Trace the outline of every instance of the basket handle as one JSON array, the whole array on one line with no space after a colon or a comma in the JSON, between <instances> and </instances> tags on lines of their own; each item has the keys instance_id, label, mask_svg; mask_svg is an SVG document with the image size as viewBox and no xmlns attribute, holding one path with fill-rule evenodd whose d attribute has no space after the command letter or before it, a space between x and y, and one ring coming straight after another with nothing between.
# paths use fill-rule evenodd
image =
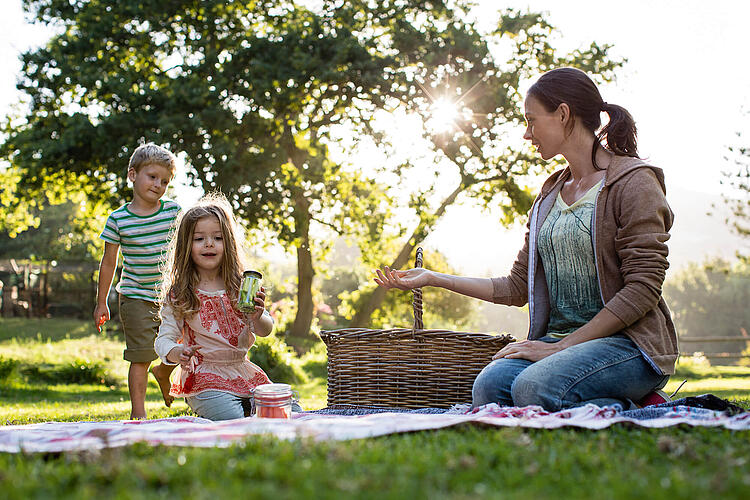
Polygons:
<instances>
[{"instance_id":1,"label":"basket handle","mask_svg":"<svg viewBox=\"0 0 750 500\"><path fill-rule=\"evenodd\" d=\"M412 331L424 329L422 315L423 311L422 306L422 292L421 288L412 289L413 295L413 302L412 300L414 319L414 325ZM423 251L422 247L418 247L416 251L416 258L415 267L419 268L423 267Z\"/></svg>"}]
</instances>

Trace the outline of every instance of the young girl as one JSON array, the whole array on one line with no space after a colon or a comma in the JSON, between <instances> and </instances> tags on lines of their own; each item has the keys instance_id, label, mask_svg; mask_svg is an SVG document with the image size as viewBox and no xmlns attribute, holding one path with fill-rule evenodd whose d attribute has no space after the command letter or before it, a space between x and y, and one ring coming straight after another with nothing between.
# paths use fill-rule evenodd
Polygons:
<instances>
[{"instance_id":1,"label":"young girl","mask_svg":"<svg viewBox=\"0 0 750 500\"><path fill-rule=\"evenodd\" d=\"M229 203L222 195L206 196L194 207L186 211L178 221L177 233L170 245L170 253L162 291L161 325L154 347L163 362L170 365L180 364L170 391L171 395L184 398L193 411L200 416L214 421L248 417L251 411L250 396L256 386L271 382L263 370L248 360L247 353L258 335L267 337L273 329L273 319L264 307L265 291L262 287L255 298L256 310L251 314L244 314L236 308L244 268L237 239L238 230Z\"/></svg>"}]
</instances>

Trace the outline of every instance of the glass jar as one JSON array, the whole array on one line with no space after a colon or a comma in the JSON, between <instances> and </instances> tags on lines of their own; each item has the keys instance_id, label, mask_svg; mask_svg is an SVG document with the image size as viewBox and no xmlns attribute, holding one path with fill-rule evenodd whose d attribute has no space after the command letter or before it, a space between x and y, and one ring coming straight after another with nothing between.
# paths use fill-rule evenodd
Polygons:
<instances>
[{"instance_id":1,"label":"glass jar","mask_svg":"<svg viewBox=\"0 0 750 500\"><path fill-rule=\"evenodd\" d=\"M293 392L289 384L277 383L271 383L269 384L263 384L256 387L253 395L255 411L255 416L259 418L278 418L287 419L291 418Z\"/></svg>"},{"instance_id":2,"label":"glass jar","mask_svg":"<svg viewBox=\"0 0 750 500\"><path fill-rule=\"evenodd\" d=\"M256 307L255 298L261 286L262 276L260 272L253 270L248 270L243 273L243 278L238 299L238 310L247 313L254 313Z\"/></svg>"}]
</instances>

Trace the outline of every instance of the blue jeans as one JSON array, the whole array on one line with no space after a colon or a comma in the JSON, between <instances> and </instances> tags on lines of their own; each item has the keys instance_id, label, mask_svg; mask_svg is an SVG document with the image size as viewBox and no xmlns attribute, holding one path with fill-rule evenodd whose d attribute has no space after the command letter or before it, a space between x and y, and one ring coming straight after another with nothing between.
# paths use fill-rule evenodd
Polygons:
<instances>
[{"instance_id":1,"label":"blue jeans","mask_svg":"<svg viewBox=\"0 0 750 500\"><path fill-rule=\"evenodd\" d=\"M253 408L252 397L240 397L230 393L218 390L207 390L193 396L189 396L185 398L188 405L198 416L215 421L235 419L247 417L253 415ZM297 412L303 411L300 405L296 401L292 401L292 411Z\"/></svg>"},{"instance_id":2,"label":"blue jeans","mask_svg":"<svg viewBox=\"0 0 750 500\"><path fill-rule=\"evenodd\" d=\"M623 334L588 341L570 347L536 362L520 359L510 359L502 358L491 362L479 373L474 383L472 393L474 407L490 403L497 403L502 406L518 406L539 405L549 412L593 403L598 406L618 406L623 410L630 409L632 401L637 401L653 390L664 386L669 376L658 373L647 361L634 343ZM557 342L556 338L542 337L543 342Z\"/></svg>"},{"instance_id":3,"label":"blue jeans","mask_svg":"<svg viewBox=\"0 0 750 500\"><path fill-rule=\"evenodd\" d=\"M186 402L197 415L204 418L215 421L243 418L251 415L252 411L251 397L243 398L227 392L216 390L207 390L193 396L186 397Z\"/></svg>"}]
</instances>

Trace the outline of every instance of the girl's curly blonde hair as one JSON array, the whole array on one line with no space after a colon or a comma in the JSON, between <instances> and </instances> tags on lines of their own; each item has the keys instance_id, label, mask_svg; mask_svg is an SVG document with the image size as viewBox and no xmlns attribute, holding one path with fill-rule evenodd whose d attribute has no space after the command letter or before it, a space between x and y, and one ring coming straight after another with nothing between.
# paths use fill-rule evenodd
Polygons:
<instances>
[{"instance_id":1,"label":"girl's curly blonde hair","mask_svg":"<svg viewBox=\"0 0 750 500\"><path fill-rule=\"evenodd\" d=\"M215 217L220 224L224 247L224 253L220 270L226 291L232 303L236 303L239 293L245 261L241 246L238 242L242 241L243 232L235 220L231 206L225 196L220 193L212 193L201 198L195 205L178 216L176 230L169 244L167 262L161 289L160 302L163 306L168 305L173 308L176 319L188 319L198 312L200 305L196 290L200 278L191 256L193 236L197 222L206 217Z\"/></svg>"}]
</instances>

